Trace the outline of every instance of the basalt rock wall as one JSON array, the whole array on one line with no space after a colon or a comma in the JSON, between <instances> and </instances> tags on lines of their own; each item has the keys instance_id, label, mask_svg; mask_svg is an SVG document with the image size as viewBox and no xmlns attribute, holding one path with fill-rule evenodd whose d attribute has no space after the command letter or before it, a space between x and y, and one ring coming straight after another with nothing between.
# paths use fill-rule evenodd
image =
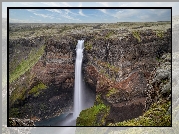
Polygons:
<instances>
[{"instance_id":1,"label":"basalt rock wall","mask_svg":"<svg viewBox=\"0 0 179 134\"><path fill-rule=\"evenodd\" d=\"M10 105L13 110L17 110L17 113L11 115L18 115L15 117L26 118L30 118L35 121L56 116L64 112L71 111L73 108L73 99L75 68L76 49L77 40L81 39L85 39L85 46L83 58L83 74L85 82L97 95L100 95L104 103L110 107L110 111L106 119L106 122L116 122L137 117L142 114L144 110L147 106L145 101L148 96L148 92L150 89L150 80L152 79L155 72L160 63L159 61L162 56L167 53L171 53L171 29L169 29L161 35L158 35L151 30L142 31L135 33L131 33L126 36L117 38L105 38L102 36L97 37L95 33L85 34L72 34L60 37L41 38L33 39L40 43L33 44L33 41L24 41L19 44L27 44L23 49L31 47L36 47L37 44L41 44L45 45L44 52L40 59L28 72L23 75L15 82L11 84L9 88L11 92L15 92L17 88L22 89L26 89L24 96L20 100L12 101ZM31 89L39 83L42 83L46 85L46 89L41 92L37 95L30 94ZM12 40L10 43L10 54L12 58L15 51L13 44L18 44L19 40ZM133 108L131 115L126 115ZM33 80L29 81L29 76ZM27 107L32 110L27 111Z\"/></svg>"},{"instance_id":2,"label":"basalt rock wall","mask_svg":"<svg viewBox=\"0 0 179 134\"><path fill-rule=\"evenodd\" d=\"M138 34L132 33L127 36L123 38L113 38L107 39L103 38L99 38L95 40L87 40L88 45L91 45L85 49L84 56L84 72L85 80L90 87L96 92L96 94L101 96L103 101L106 105L110 105L110 111L109 115L105 121L118 122L129 119L135 118L141 115L144 111L148 109L148 100L151 89L151 82L154 77L156 70L161 64L161 57L166 54L171 55L171 29L169 29L161 35L157 35L156 33L151 30L141 31ZM160 96L155 94L154 96L156 97ZM152 88L155 90L157 88Z\"/></svg>"}]
</instances>

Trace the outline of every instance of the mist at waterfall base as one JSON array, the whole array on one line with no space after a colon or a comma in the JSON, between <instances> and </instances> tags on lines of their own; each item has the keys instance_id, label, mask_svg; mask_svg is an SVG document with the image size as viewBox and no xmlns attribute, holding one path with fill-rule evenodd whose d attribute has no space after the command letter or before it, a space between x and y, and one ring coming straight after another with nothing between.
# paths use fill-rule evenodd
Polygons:
<instances>
[{"instance_id":1,"label":"mist at waterfall base","mask_svg":"<svg viewBox=\"0 0 179 134\"><path fill-rule=\"evenodd\" d=\"M84 40L78 40L78 43L76 47L76 53L75 70L75 76L74 93L74 98L71 98L74 100L73 109L73 113L70 112L68 113L61 114L60 116L38 122L34 125L39 126L76 126L76 120L82 110L86 109L94 105L95 95L95 93L87 86L85 84L82 73L82 68L83 54L84 44Z\"/></svg>"}]
</instances>

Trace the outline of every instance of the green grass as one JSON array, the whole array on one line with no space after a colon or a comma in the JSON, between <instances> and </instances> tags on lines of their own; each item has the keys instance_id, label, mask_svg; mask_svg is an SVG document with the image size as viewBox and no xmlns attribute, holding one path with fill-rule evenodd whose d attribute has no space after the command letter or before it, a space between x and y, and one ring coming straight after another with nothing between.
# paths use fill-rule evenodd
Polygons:
<instances>
[{"instance_id":1,"label":"green grass","mask_svg":"<svg viewBox=\"0 0 179 134\"><path fill-rule=\"evenodd\" d=\"M25 98L25 94L27 89L25 88L16 88L12 93L10 97L10 103L13 104L17 101L20 100L24 100Z\"/></svg>"},{"instance_id":2,"label":"green grass","mask_svg":"<svg viewBox=\"0 0 179 134\"><path fill-rule=\"evenodd\" d=\"M163 38L164 36L164 31L160 30L157 30L156 33L157 37Z\"/></svg>"},{"instance_id":3,"label":"green grass","mask_svg":"<svg viewBox=\"0 0 179 134\"><path fill-rule=\"evenodd\" d=\"M133 31L132 33L134 37L139 41L137 42L141 42L140 34L139 31Z\"/></svg>"},{"instance_id":4,"label":"green grass","mask_svg":"<svg viewBox=\"0 0 179 134\"><path fill-rule=\"evenodd\" d=\"M29 55L27 60L23 60L15 69L10 75L9 82L10 84L17 79L26 72L37 63L40 58L44 52L45 45L43 45L39 50L34 52L33 50Z\"/></svg>"},{"instance_id":5,"label":"green grass","mask_svg":"<svg viewBox=\"0 0 179 134\"><path fill-rule=\"evenodd\" d=\"M32 94L36 97L39 95L42 90L47 88L47 86L45 84L41 83L39 83L39 84L33 87L29 92L29 94Z\"/></svg>"},{"instance_id":6,"label":"green grass","mask_svg":"<svg viewBox=\"0 0 179 134\"><path fill-rule=\"evenodd\" d=\"M101 104L103 104L103 102L101 98L101 94L97 94L96 96L95 103L96 105Z\"/></svg>"},{"instance_id":7,"label":"green grass","mask_svg":"<svg viewBox=\"0 0 179 134\"><path fill-rule=\"evenodd\" d=\"M110 124L110 126L171 126L171 115L167 114L168 109L171 104L171 103L169 100L168 102L162 103L163 102L155 103L153 104L149 110L144 113L144 115L143 115L138 118L133 119L117 123L113 124Z\"/></svg>"},{"instance_id":8,"label":"green grass","mask_svg":"<svg viewBox=\"0 0 179 134\"><path fill-rule=\"evenodd\" d=\"M109 32L108 34L107 32L106 39L108 39L113 35L115 34L113 32Z\"/></svg>"},{"instance_id":9,"label":"green grass","mask_svg":"<svg viewBox=\"0 0 179 134\"><path fill-rule=\"evenodd\" d=\"M46 85L40 82L35 85L34 86L34 87L29 90L28 87L19 85L19 86L16 87L16 88L12 93L10 97L10 103L13 104L16 102L22 101L25 100L26 96L28 95L32 95L36 97L40 94L42 90L46 89L47 87ZM30 84L29 82L28 84Z\"/></svg>"},{"instance_id":10,"label":"green grass","mask_svg":"<svg viewBox=\"0 0 179 134\"><path fill-rule=\"evenodd\" d=\"M101 95L102 94L98 94L97 96L96 94L96 98L95 102L93 107L92 105L92 107L82 111L81 112L78 118L77 117L77 121L76 125L79 126L103 126L105 124L105 120L107 116L109 113L110 107L105 105L102 100Z\"/></svg>"},{"instance_id":11,"label":"green grass","mask_svg":"<svg viewBox=\"0 0 179 134\"><path fill-rule=\"evenodd\" d=\"M92 48L92 43L91 45L88 41L85 45L85 49L89 51L92 50L93 46Z\"/></svg>"},{"instance_id":12,"label":"green grass","mask_svg":"<svg viewBox=\"0 0 179 134\"><path fill-rule=\"evenodd\" d=\"M19 117L20 113L19 109L17 108L11 108L9 112L9 116L12 117Z\"/></svg>"},{"instance_id":13,"label":"green grass","mask_svg":"<svg viewBox=\"0 0 179 134\"><path fill-rule=\"evenodd\" d=\"M99 105L94 105L94 106L88 109L84 110L80 113L80 115L77 119L77 126L100 126L104 125L106 116L107 116L107 114L109 111L109 107L105 106L107 105L101 104L97 104ZM97 119L99 116L100 120L98 122Z\"/></svg>"}]
</instances>

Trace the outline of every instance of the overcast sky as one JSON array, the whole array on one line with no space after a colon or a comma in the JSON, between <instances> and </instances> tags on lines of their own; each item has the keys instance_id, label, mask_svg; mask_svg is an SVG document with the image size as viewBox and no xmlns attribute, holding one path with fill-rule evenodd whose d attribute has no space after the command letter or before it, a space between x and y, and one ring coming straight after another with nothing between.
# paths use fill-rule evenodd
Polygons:
<instances>
[{"instance_id":1,"label":"overcast sky","mask_svg":"<svg viewBox=\"0 0 179 134\"><path fill-rule=\"evenodd\" d=\"M172 15L178 15L178 10L179 4L177 3L172 3L166 2L168 3L152 2L153 3L145 2L9 2L11 3L3 2L2 5L2 18L7 18L7 10L6 12L7 7L79 7L79 9L38 9L34 10L26 9L10 9L9 16L10 23L11 22L18 23L16 22L24 23L22 22L29 23L97 23L95 22L100 23L129 22L139 22L160 21L167 21L171 20L171 10L165 9L80 9L80 7L148 7L146 6L153 7L159 7L164 6L173 7L173 12L175 12L176 13Z\"/></svg>"}]
</instances>

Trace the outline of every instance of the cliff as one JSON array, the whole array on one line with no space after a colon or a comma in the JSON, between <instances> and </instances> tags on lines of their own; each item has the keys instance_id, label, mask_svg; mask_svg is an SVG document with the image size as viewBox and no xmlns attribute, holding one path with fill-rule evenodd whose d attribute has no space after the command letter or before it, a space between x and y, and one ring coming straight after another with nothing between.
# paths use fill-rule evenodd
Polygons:
<instances>
[{"instance_id":1,"label":"cliff","mask_svg":"<svg viewBox=\"0 0 179 134\"><path fill-rule=\"evenodd\" d=\"M171 97L171 76L170 72L171 68L171 30L168 25L160 22L158 27L154 27L155 23L140 23L140 27L134 23L108 24L106 30L104 30L104 25L94 25L91 31L91 26L86 25L78 26L68 26L62 27L57 25L56 29L51 25L47 28L57 31L52 37L45 33L36 37L28 38L23 36L20 40L13 36L10 39L9 57L10 61L9 66L10 73L9 98L10 117L29 119L36 121L42 120L48 118L54 117L66 112L72 112L73 108L74 76L74 69L76 53L75 49L78 39L85 39L85 45L83 63L83 74L86 85L96 93L96 98L94 106L81 112L79 118L77 118L77 126L92 126L121 125L117 123L128 120L144 115L155 103L166 104L165 109L169 108ZM89 114L91 122L85 117ZM12 35L19 30L12 30ZM120 28L113 28L118 24ZM29 35L33 33L29 30ZM77 28L78 32L73 29ZM167 26L162 28L159 26ZM172 125L170 123L166 125ZM127 28L122 28L124 26Z\"/></svg>"},{"instance_id":2,"label":"cliff","mask_svg":"<svg viewBox=\"0 0 179 134\"><path fill-rule=\"evenodd\" d=\"M136 118L145 113L153 103L160 100L160 98L162 102L164 98L161 99L161 96L169 97L171 101L171 72L170 74L171 66L171 30L169 29L164 33L162 33L162 36L157 36L156 33L151 30L147 30L134 33L130 34L122 39L100 39L86 41L91 45L91 48L86 50L85 58L86 64L84 64L84 68L85 80L91 88L93 88L97 95L102 101L105 105L110 106L110 111L109 109L108 115L104 115L106 120L98 124L97 117L102 115L100 113L96 114L96 118L91 125L108 125L110 123L122 122L122 121L131 119ZM80 116L77 120L77 125L86 125L81 117L87 114L90 109L81 112ZM157 69L161 67L163 69ZM98 106L98 100L96 105ZM94 110L94 107L90 108ZM158 125L157 123L154 125Z\"/></svg>"}]
</instances>

